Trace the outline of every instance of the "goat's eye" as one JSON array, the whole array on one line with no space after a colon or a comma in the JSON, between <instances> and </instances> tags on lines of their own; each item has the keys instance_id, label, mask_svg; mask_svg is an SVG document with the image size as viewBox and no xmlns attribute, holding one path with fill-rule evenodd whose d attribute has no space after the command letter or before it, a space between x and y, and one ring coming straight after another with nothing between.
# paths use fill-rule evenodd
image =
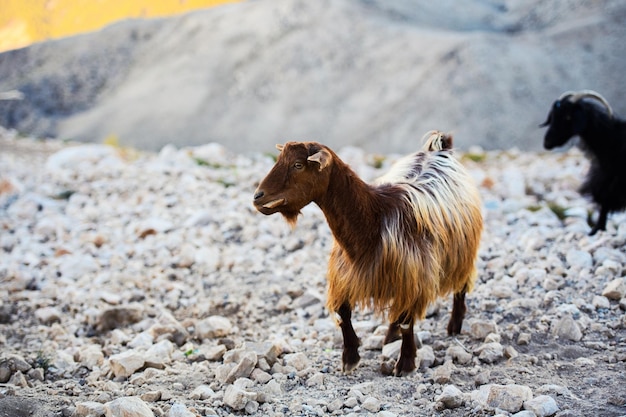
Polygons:
<instances>
[{"instance_id":1,"label":"goat's eye","mask_svg":"<svg viewBox=\"0 0 626 417\"><path fill-rule=\"evenodd\" d=\"M294 166L294 168L299 170L303 168L304 166L305 165L301 162L295 162L293 166Z\"/></svg>"}]
</instances>

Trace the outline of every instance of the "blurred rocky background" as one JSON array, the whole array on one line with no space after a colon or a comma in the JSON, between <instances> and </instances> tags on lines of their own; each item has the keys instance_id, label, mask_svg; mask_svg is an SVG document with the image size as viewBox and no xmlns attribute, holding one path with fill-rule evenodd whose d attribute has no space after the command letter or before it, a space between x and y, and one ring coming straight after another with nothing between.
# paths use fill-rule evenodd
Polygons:
<instances>
[{"instance_id":1,"label":"blurred rocky background","mask_svg":"<svg viewBox=\"0 0 626 417\"><path fill-rule=\"evenodd\" d=\"M100 143L107 140L140 149L157 150L170 143L181 146L218 142L237 152L270 151L275 143L290 140L316 140L337 148L351 144L376 153L404 152L416 149L422 135L431 128L454 132L457 147L465 149L475 145L488 149L540 150L543 133L537 126L544 120L552 102L565 90L593 89L606 96L618 115L626 115L626 2L619 0L471 0L460 3L452 1L401 0L390 2L379 0L259 0L228 4L164 18L123 20L96 32L39 43L0 54L0 92L17 90L25 94L22 100L0 100L0 125L25 134Z\"/></svg>"}]
</instances>

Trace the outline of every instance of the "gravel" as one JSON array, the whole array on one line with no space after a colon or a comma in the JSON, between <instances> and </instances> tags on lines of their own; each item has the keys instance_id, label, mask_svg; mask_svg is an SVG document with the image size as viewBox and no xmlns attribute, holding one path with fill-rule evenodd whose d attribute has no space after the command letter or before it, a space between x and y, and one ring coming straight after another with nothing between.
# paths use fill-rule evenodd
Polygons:
<instances>
[{"instance_id":1,"label":"gravel","mask_svg":"<svg viewBox=\"0 0 626 417\"><path fill-rule=\"evenodd\" d=\"M397 355L393 346L381 348L386 322L365 310L356 310L353 323L362 341L362 363L352 375L341 375L341 335L325 308L325 272L332 236L318 207L306 207L294 231L278 216L265 217L254 210L250 201L256 185L274 163L269 154L233 154L217 143L179 149L168 145L157 154L101 145L83 145L18 137L14 132L0 129L0 416L287 416L571 416L617 416L626 414L626 251L626 214L613 214L605 231L590 238L587 216L595 210L575 191L589 164L576 148L560 153L473 150L456 153L479 183L484 203L485 228L478 263L479 276L475 290L468 296L468 312L461 336L449 338L445 331L452 300L440 300L415 330L420 343L418 371L403 379L383 375ZM361 176L370 179L382 174L397 155L376 155L348 146L337 151Z\"/></svg>"}]
</instances>

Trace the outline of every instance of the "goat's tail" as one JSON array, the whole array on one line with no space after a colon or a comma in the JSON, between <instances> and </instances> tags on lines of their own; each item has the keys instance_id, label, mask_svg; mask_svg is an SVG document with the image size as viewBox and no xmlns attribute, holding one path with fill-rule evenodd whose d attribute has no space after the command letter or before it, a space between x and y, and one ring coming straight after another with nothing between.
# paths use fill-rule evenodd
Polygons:
<instances>
[{"instance_id":1,"label":"goat's tail","mask_svg":"<svg viewBox=\"0 0 626 417\"><path fill-rule=\"evenodd\" d=\"M423 149L426 151L434 151L451 150L453 147L453 138L451 134L446 134L439 131L434 130L426 133L422 140L424 143Z\"/></svg>"}]
</instances>

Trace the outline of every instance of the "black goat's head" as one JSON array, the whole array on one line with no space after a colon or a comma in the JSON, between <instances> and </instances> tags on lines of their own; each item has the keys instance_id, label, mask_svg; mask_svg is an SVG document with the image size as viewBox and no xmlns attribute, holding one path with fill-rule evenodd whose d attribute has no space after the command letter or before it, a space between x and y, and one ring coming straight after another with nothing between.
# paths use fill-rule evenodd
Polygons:
<instances>
[{"instance_id":1,"label":"black goat's head","mask_svg":"<svg viewBox=\"0 0 626 417\"><path fill-rule=\"evenodd\" d=\"M547 119L540 127L549 126L544 138L544 148L549 150L563 145L572 137L580 134L586 127L588 120L588 116L585 109L580 100L586 98L591 98L600 101L606 108L609 117L612 117L612 109L606 100L599 94L593 91L588 90L584 90L579 92L567 92L563 94L554 102Z\"/></svg>"}]
</instances>

